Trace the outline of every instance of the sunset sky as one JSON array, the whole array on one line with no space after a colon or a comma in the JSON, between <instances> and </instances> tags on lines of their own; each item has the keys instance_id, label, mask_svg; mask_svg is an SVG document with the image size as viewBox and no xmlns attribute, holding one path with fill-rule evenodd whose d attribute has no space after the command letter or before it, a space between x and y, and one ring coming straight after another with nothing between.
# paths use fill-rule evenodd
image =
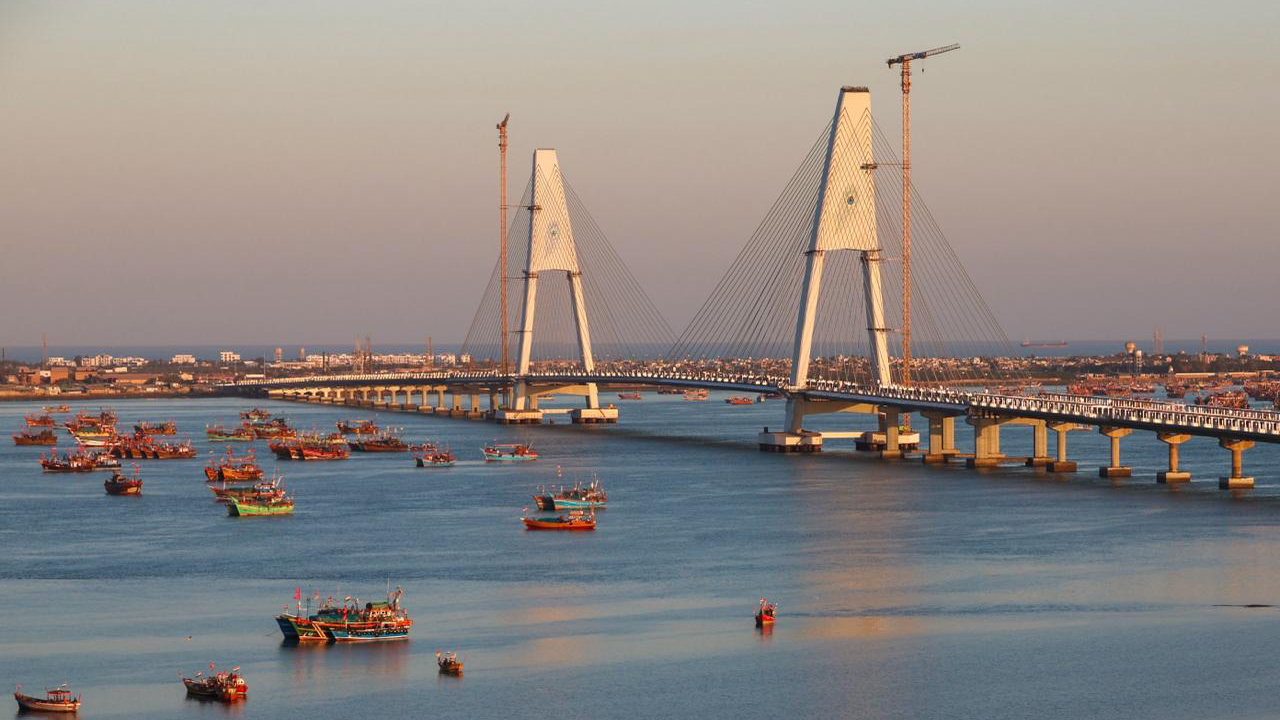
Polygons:
<instances>
[{"instance_id":1,"label":"sunset sky","mask_svg":"<svg viewBox=\"0 0 1280 720\"><path fill-rule=\"evenodd\" d=\"M879 124L896 139L900 123L897 77L883 62L891 55L959 41L963 50L928 61L913 85L913 157L915 182L1009 336L1057 339L1145 338L1160 324L1167 337L1278 337L1276 197L1280 172L1279 4L1247 0L1216 2L774 2L464 2L292 0L3 0L0 4L0 345L83 344L347 343L366 333L386 342L461 341L497 255L496 121L512 112L511 193L519 197L534 147L556 147L567 178L677 333L684 327L746 240L827 122L840 84L869 85Z\"/></svg>"}]
</instances>

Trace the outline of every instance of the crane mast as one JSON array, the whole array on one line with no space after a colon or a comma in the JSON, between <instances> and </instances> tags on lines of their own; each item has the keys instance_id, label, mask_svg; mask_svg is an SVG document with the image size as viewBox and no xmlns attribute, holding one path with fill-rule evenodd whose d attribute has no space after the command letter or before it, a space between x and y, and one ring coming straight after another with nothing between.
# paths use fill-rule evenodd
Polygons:
<instances>
[{"instance_id":1,"label":"crane mast","mask_svg":"<svg viewBox=\"0 0 1280 720\"><path fill-rule=\"evenodd\" d=\"M507 193L507 166L508 130L509 112L496 127L499 133L500 165L500 255L499 261L500 289L500 313L501 371L504 375L509 371L508 284L508 247L507 228L508 216Z\"/></svg>"},{"instance_id":2,"label":"crane mast","mask_svg":"<svg viewBox=\"0 0 1280 720\"><path fill-rule=\"evenodd\" d=\"M910 94L911 80L910 69L912 60L922 60L931 56L959 49L959 44L953 44L920 52L903 54L888 60L887 64L891 69L895 64L900 65L900 81L902 97L903 148L902 157L902 226L903 230L902 249L902 352L903 366L901 374L901 384L911 385L912 352L911 347L911 188L910 173L911 169L910 148Z\"/></svg>"}]
</instances>

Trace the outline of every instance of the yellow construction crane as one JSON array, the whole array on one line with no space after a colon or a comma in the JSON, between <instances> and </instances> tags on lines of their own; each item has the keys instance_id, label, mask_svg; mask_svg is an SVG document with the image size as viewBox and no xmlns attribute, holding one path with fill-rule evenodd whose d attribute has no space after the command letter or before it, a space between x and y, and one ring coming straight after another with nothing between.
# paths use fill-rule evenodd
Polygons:
<instances>
[{"instance_id":1,"label":"yellow construction crane","mask_svg":"<svg viewBox=\"0 0 1280 720\"><path fill-rule=\"evenodd\" d=\"M912 360L911 345L911 221L910 200L911 192L910 171L911 167L910 152L910 69L912 60L920 60L943 53L959 49L958 43L923 51L905 54L889 59L886 64L891 68L895 65L901 65L902 112L903 120L902 186L903 217L902 266L903 297L902 302L903 324L902 328L903 362L901 381L903 385L910 385Z\"/></svg>"}]
</instances>

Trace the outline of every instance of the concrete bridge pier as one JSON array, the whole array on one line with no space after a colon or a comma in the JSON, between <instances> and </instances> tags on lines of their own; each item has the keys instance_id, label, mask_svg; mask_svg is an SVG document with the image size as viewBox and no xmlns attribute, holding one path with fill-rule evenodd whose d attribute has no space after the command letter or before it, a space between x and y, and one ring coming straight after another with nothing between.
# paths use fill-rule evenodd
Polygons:
<instances>
[{"instance_id":1,"label":"concrete bridge pier","mask_svg":"<svg viewBox=\"0 0 1280 720\"><path fill-rule=\"evenodd\" d=\"M1043 420L1030 420L1033 431L1033 452L1031 457L1027 458L1025 465L1029 467L1047 467L1052 461L1048 454L1048 431L1047 422Z\"/></svg>"},{"instance_id":2,"label":"concrete bridge pier","mask_svg":"<svg viewBox=\"0 0 1280 720\"><path fill-rule=\"evenodd\" d=\"M1243 476L1242 469L1242 457L1243 451L1252 447L1256 444L1252 441L1233 438L1220 438L1218 443L1221 447L1230 451L1232 456L1231 477L1219 477L1219 488L1224 489L1245 489L1254 487L1254 478Z\"/></svg>"},{"instance_id":3,"label":"concrete bridge pier","mask_svg":"<svg viewBox=\"0 0 1280 720\"><path fill-rule=\"evenodd\" d=\"M1168 445L1169 467L1168 471L1159 471L1156 478L1158 483L1167 484L1172 484L1191 481L1191 473L1180 471L1179 466L1179 446L1190 439L1191 435L1175 433L1157 433L1158 439Z\"/></svg>"},{"instance_id":4,"label":"concrete bridge pier","mask_svg":"<svg viewBox=\"0 0 1280 720\"><path fill-rule=\"evenodd\" d=\"M881 459L899 459L903 457L903 453L900 443L900 432L901 414L897 408L889 406L882 406L880 417L880 425L885 439L884 446L880 453Z\"/></svg>"},{"instance_id":5,"label":"concrete bridge pier","mask_svg":"<svg viewBox=\"0 0 1280 720\"><path fill-rule=\"evenodd\" d=\"M971 416L966 421L974 427L974 456L966 459L966 465L970 468L997 467L1005 457L1000 448L1000 426L1004 420L997 418L990 418Z\"/></svg>"},{"instance_id":6,"label":"concrete bridge pier","mask_svg":"<svg viewBox=\"0 0 1280 720\"><path fill-rule=\"evenodd\" d=\"M804 430L802 426L808 401L802 398L792 396L787 398L784 430L771 432L767 425L758 436L758 446L761 451L772 452L821 452L823 445L822 434Z\"/></svg>"},{"instance_id":7,"label":"concrete bridge pier","mask_svg":"<svg viewBox=\"0 0 1280 720\"><path fill-rule=\"evenodd\" d=\"M1052 460L1045 466L1048 471L1056 473L1076 472L1078 467L1076 462L1068 460L1067 451L1067 436L1070 431L1085 429L1077 423L1046 423L1047 429L1053 430L1056 435L1056 459Z\"/></svg>"},{"instance_id":8,"label":"concrete bridge pier","mask_svg":"<svg viewBox=\"0 0 1280 720\"><path fill-rule=\"evenodd\" d=\"M948 462L949 457L957 453L955 446L955 416L936 412L922 412L928 423L928 451L922 455L922 462L927 464Z\"/></svg>"},{"instance_id":9,"label":"concrete bridge pier","mask_svg":"<svg viewBox=\"0 0 1280 720\"><path fill-rule=\"evenodd\" d=\"M1133 429L1107 426L1100 426L1098 432L1110 439L1110 465L1099 468L1099 476L1106 478L1117 478L1130 477L1132 473L1132 468L1120 465L1120 439L1130 434Z\"/></svg>"}]
</instances>

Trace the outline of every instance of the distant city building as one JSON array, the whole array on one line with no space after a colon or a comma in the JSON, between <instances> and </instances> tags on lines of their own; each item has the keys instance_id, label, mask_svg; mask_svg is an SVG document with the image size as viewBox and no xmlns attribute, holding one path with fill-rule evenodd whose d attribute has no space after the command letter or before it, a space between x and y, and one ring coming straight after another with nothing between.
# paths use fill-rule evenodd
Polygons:
<instances>
[{"instance_id":1,"label":"distant city building","mask_svg":"<svg viewBox=\"0 0 1280 720\"><path fill-rule=\"evenodd\" d=\"M219 352L219 362L226 363L237 363L241 361L241 357L239 353L224 350Z\"/></svg>"},{"instance_id":2,"label":"distant city building","mask_svg":"<svg viewBox=\"0 0 1280 720\"><path fill-rule=\"evenodd\" d=\"M304 360L308 359L305 347L300 347L298 353L298 360Z\"/></svg>"},{"instance_id":3,"label":"distant city building","mask_svg":"<svg viewBox=\"0 0 1280 720\"><path fill-rule=\"evenodd\" d=\"M274 359L277 363L283 361L283 349L280 347L276 347L274 353Z\"/></svg>"},{"instance_id":4,"label":"distant city building","mask_svg":"<svg viewBox=\"0 0 1280 720\"><path fill-rule=\"evenodd\" d=\"M196 362L195 356L191 354L177 354L172 357L171 362L173 364L190 364L194 365Z\"/></svg>"}]
</instances>

